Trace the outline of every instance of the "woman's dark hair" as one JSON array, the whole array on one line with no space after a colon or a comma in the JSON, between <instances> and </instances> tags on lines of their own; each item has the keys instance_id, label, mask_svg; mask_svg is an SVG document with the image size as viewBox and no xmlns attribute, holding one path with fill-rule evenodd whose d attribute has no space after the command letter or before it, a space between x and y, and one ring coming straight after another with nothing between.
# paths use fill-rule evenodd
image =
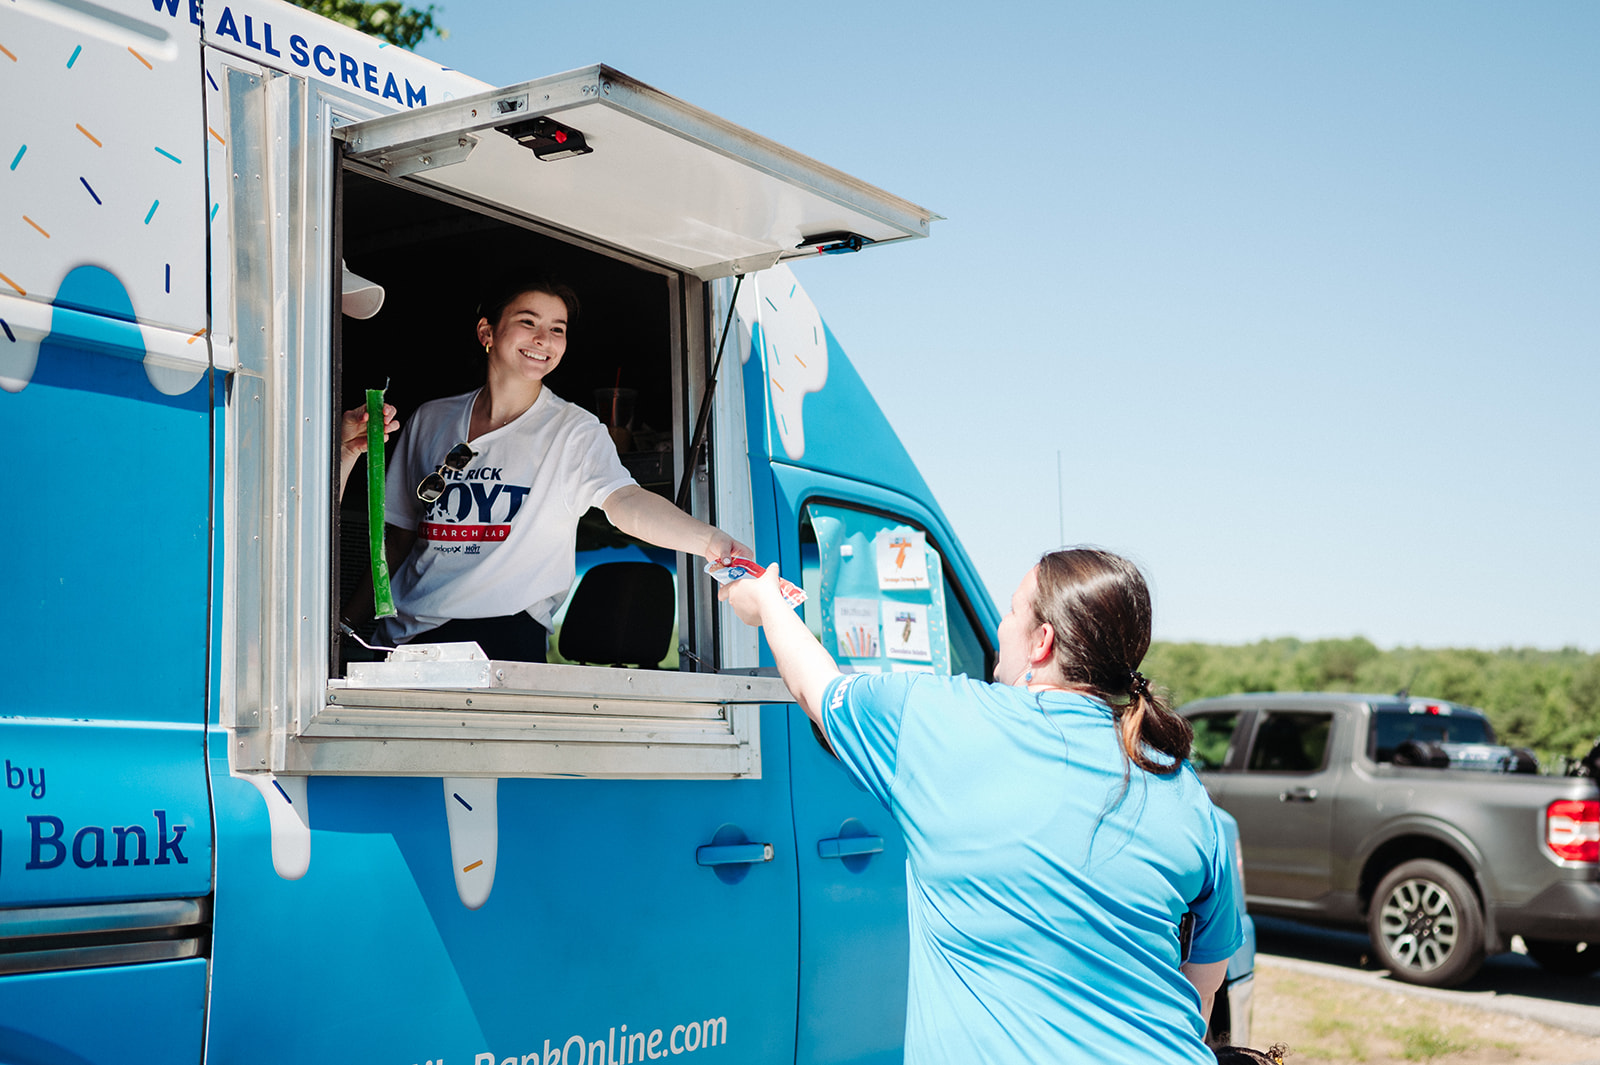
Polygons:
<instances>
[{"instance_id":1,"label":"woman's dark hair","mask_svg":"<svg viewBox=\"0 0 1600 1065\"><path fill-rule=\"evenodd\" d=\"M1131 762L1147 772L1166 773L1189 756L1193 735L1189 722L1177 715L1137 670L1148 649L1151 635L1151 604L1146 582L1132 562L1111 553L1085 547L1050 552L1039 560L1033 610L1037 621L1049 624L1054 632L1054 663L1068 685L1089 691L1111 705L1118 726L1122 750ZM1147 749L1152 749L1172 759L1167 765L1153 759Z\"/></svg>"},{"instance_id":2,"label":"woman's dark hair","mask_svg":"<svg viewBox=\"0 0 1600 1065\"><path fill-rule=\"evenodd\" d=\"M580 311L579 302L575 292L565 284L543 276L517 278L499 283L491 290L488 298L480 302L474 323L479 319L487 319L491 326L497 326L507 306L524 293L535 292L546 294L562 300L566 307L569 326L578 320Z\"/></svg>"}]
</instances>

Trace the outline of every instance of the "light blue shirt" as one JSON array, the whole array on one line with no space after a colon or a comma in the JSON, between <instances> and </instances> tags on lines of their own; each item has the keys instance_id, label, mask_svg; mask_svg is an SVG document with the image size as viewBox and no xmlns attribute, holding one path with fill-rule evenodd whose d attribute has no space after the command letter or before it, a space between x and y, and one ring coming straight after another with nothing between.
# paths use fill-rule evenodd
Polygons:
<instances>
[{"instance_id":1,"label":"light blue shirt","mask_svg":"<svg viewBox=\"0 0 1600 1065\"><path fill-rule=\"evenodd\" d=\"M1108 706L1090 697L923 674L847 675L829 684L823 699L824 731L843 764L889 809L908 841L910 974L906 1065L984 1062L1215 1063L1205 1045L1198 993L1180 971L1178 925L1186 910L1196 911L1191 962L1227 960L1243 943L1230 853L1205 790L1188 765L1165 775L1146 774L1123 759Z\"/></svg>"}]
</instances>

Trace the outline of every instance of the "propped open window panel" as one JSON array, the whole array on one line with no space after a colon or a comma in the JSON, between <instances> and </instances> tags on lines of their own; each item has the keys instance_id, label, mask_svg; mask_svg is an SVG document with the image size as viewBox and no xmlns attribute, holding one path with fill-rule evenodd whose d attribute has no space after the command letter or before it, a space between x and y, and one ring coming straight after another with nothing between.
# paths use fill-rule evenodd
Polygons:
<instances>
[{"instance_id":1,"label":"propped open window panel","mask_svg":"<svg viewBox=\"0 0 1600 1065\"><path fill-rule=\"evenodd\" d=\"M707 280L764 269L781 261L926 236L935 214L647 86L601 64L468 97L344 126L338 131L348 158L380 167L393 177L435 185Z\"/></svg>"}]
</instances>

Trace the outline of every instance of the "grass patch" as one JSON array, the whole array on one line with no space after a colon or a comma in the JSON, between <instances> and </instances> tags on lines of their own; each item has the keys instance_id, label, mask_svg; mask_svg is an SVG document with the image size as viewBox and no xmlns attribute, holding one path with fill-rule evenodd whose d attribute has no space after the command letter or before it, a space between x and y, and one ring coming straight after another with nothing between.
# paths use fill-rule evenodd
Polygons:
<instances>
[{"instance_id":1,"label":"grass patch","mask_svg":"<svg viewBox=\"0 0 1600 1065\"><path fill-rule=\"evenodd\" d=\"M1306 1028L1314 1041L1303 1048L1305 1056L1344 1061L1367 1062L1370 1056L1366 1040L1357 1025L1349 1021L1329 1015L1325 1007L1318 1007L1312 1017L1307 1020Z\"/></svg>"},{"instance_id":2,"label":"grass patch","mask_svg":"<svg viewBox=\"0 0 1600 1065\"><path fill-rule=\"evenodd\" d=\"M1294 1049L1303 1060L1317 1060L1364 1063L1370 1059L1370 1051L1361 1026L1341 1014L1339 1002L1307 990L1291 981L1285 988L1311 1005L1309 1014L1302 1019L1305 1034L1311 1038Z\"/></svg>"},{"instance_id":3,"label":"grass patch","mask_svg":"<svg viewBox=\"0 0 1600 1065\"><path fill-rule=\"evenodd\" d=\"M1287 1065L1550 1065L1569 1065L1576 1061L1600 1062L1600 1039L1510 1016L1412 995L1405 986L1333 980L1277 966L1272 959L1261 959L1257 971L1251 1045L1262 1047L1281 1042L1288 1047Z\"/></svg>"},{"instance_id":4,"label":"grass patch","mask_svg":"<svg viewBox=\"0 0 1600 1065\"><path fill-rule=\"evenodd\" d=\"M1383 1032L1398 1043L1401 1056L1407 1061L1428 1061L1449 1055L1465 1053L1476 1049L1478 1044L1458 1029L1447 1030L1425 1024L1415 1024L1406 1026L1385 1026Z\"/></svg>"}]
</instances>

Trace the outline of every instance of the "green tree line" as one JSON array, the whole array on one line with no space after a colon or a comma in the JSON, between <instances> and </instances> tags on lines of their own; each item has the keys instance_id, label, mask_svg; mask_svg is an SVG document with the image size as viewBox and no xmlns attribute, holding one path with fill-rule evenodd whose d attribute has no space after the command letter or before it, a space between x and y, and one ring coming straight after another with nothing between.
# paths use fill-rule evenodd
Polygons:
<instances>
[{"instance_id":1,"label":"green tree line","mask_svg":"<svg viewBox=\"0 0 1600 1065\"><path fill-rule=\"evenodd\" d=\"M298 6L401 47L413 48L431 35L443 38L448 36L448 31L434 23L435 6L431 4L424 8L410 8L396 0L289 0Z\"/></svg>"},{"instance_id":2,"label":"green tree line","mask_svg":"<svg viewBox=\"0 0 1600 1065\"><path fill-rule=\"evenodd\" d=\"M1141 668L1177 705L1197 698L1253 691L1340 691L1391 694L1405 689L1414 697L1443 699L1475 706L1488 714L1501 743L1533 748L1543 763L1559 770L1561 758L1583 756L1600 736L1600 656L1571 648L1554 651L1527 649L1483 650L1403 648L1383 651L1365 638L1310 641L1283 638L1244 645L1157 642L1153 644Z\"/></svg>"}]
</instances>

